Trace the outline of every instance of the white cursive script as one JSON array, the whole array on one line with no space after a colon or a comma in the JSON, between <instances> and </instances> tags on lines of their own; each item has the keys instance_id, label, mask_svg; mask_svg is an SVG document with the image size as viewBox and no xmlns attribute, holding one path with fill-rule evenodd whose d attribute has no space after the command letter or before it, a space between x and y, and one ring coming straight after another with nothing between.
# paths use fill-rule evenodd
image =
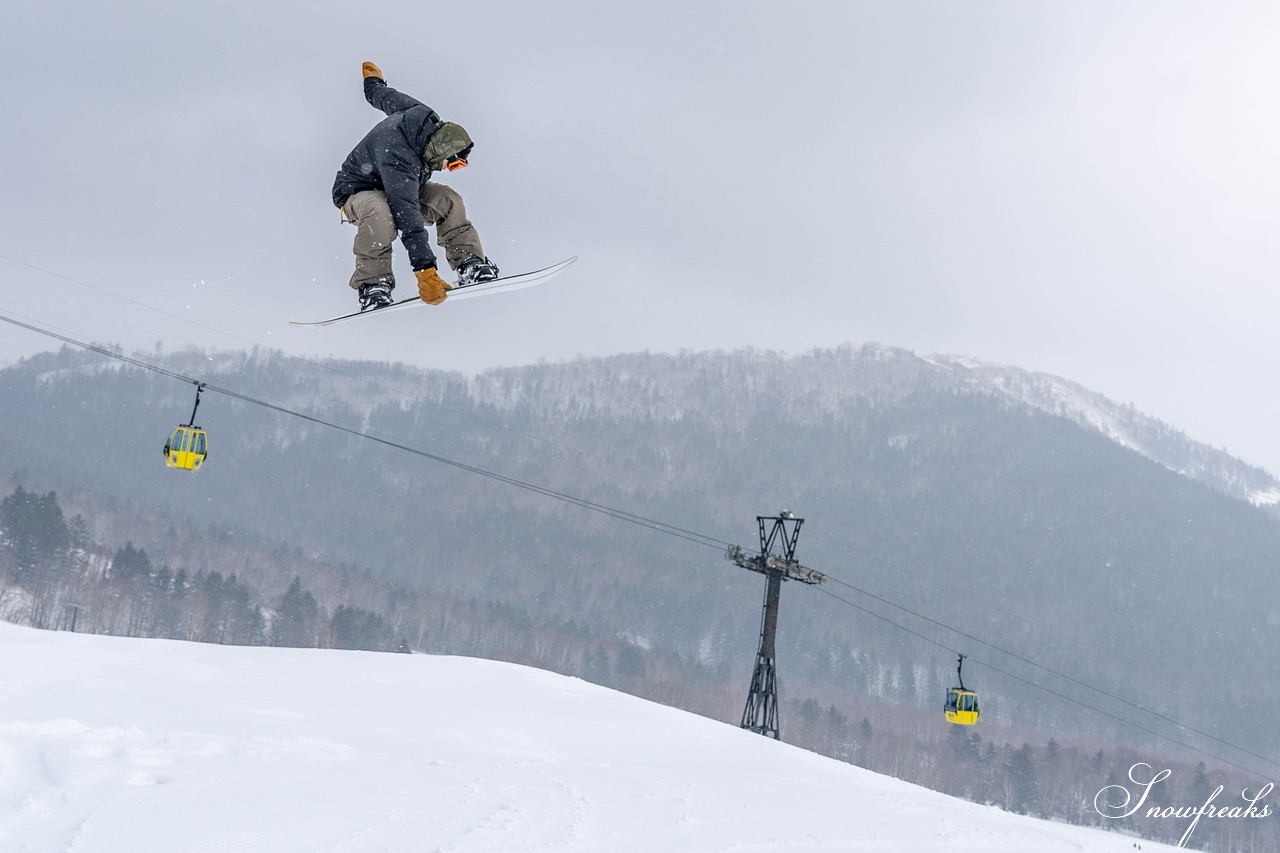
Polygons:
<instances>
[{"instance_id":1,"label":"white cursive script","mask_svg":"<svg viewBox=\"0 0 1280 853\"><path fill-rule=\"evenodd\" d=\"M1149 818L1193 818L1177 846L1184 847L1201 818L1266 818L1272 814L1271 805L1265 804L1259 807L1258 802L1274 791L1275 783L1268 783L1252 795L1247 788L1241 791L1241 797L1248 806L1222 807L1212 805L1214 801L1223 791L1225 786L1220 785L1210 794L1203 805L1178 808L1153 806L1147 809L1145 816ZM1142 792L1135 798L1134 792L1122 785L1109 785L1100 790L1094 798L1094 810L1107 819L1127 818L1138 812L1147 801L1154 786L1172 776L1172 771L1167 769L1156 772L1149 764L1139 763L1130 767L1128 778ZM1112 794L1123 795L1123 800L1114 803L1110 802Z\"/></svg>"}]
</instances>

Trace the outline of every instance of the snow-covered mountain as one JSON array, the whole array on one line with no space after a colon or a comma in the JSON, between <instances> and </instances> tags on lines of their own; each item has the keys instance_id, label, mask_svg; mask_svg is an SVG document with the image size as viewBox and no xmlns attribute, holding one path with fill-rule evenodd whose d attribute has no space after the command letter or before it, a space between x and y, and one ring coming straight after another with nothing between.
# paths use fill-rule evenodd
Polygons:
<instances>
[{"instance_id":1,"label":"snow-covered mountain","mask_svg":"<svg viewBox=\"0 0 1280 853\"><path fill-rule=\"evenodd\" d=\"M680 420L693 408L712 407L727 425L749 419L762 395L788 405L795 412L824 412L855 398L884 400L922 391L980 392L994 395L1010 403L1070 420L1189 479L1257 506L1280 508L1280 480L1267 471L1196 440L1175 427L1065 378L956 355L919 355L899 347L870 343L791 355L751 350L664 355L647 353L487 370L474 376L417 369L403 365L381 365L376 382L369 382L369 364L326 362L323 397L365 417L380 405L417 399L449 404L461 400L499 410L527 409L545 417L603 414L610 417ZM172 366L198 371L205 379L232 374L261 361L262 353L221 353L213 356L194 350L169 356ZM304 381L276 401L311 409L321 385ZM40 381L54 381L72 374L119 370L120 364L108 361L46 371ZM300 361L290 372L311 372Z\"/></svg>"},{"instance_id":2,"label":"snow-covered mountain","mask_svg":"<svg viewBox=\"0 0 1280 853\"><path fill-rule=\"evenodd\" d=\"M732 424L749 418L762 395L788 406L792 412L824 412L852 399L885 399L922 391L988 392L1013 404L1068 419L1187 478L1258 506L1280 505L1280 480L1268 472L1190 437L1177 428L1062 377L951 355L920 356L901 348L872 343L788 356L766 351L665 355L628 355L550 365L489 370L465 381L465 394L470 400L500 409L529 408L561 414L604 413L614 417L650 417L678 420L687 414L691 405L711 405ZM389 383L405 377L388 375Z\"/></svg>"},{"instance_id":3,"label":"snow-covered mountain","mask_svg":"<svg viewBox=\"0 0 1280 853\"><path fill-rule=\"evenodd\" d=\"M947 851L953 853L1132 851L1132 836L1035 820L952 798L686 713L543 671L477 659L270 648L244 648L41 632L0 623L4 673L0 690L0 847L11 853L216 853L359 853L363 851L730 851ZM1146 851L1175 849L1142 841Z\"/></svg>"},{"instance_id":4,"label":"snow-covered mountain","mask_svg":"<svg viewBox=\"0 0 1280 853\"><path fill-rule=\"evenodd\" d=\"M1250 465L1223 451L1192 440L1180 431L1129 406L1123 406L1074 382L1052 375L985 363L964 357L934 355L926 360L955 372L959 379L1039 410L1068 418L1188 478L1259 506L1280 505L1280 482L1265 470Z\"/></svg>"}]
</instances>

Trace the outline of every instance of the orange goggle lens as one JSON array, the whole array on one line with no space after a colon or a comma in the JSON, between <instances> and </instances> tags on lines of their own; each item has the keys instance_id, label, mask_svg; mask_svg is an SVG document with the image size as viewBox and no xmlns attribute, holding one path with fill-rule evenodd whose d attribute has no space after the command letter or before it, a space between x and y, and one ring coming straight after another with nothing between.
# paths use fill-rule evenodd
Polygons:
<instances>
[{"instance_id":1,"label":"orange goggle lens","mask_svg":"<svg viewBox=\"0 0 1280 853\"><path fill-rule=\"evenodd\" d=\"M445 171L453 172L461 169L467 166L469 162L465 159L460 157L455 157L447 160L444 165Z\"/></svg>"}]
</instances>

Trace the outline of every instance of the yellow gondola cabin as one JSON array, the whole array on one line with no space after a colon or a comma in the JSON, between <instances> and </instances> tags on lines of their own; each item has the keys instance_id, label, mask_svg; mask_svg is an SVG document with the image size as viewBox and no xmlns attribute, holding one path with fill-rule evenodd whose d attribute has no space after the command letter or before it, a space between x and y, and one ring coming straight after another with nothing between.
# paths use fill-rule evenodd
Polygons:
<instances>
[{"instance_id":1,"label":"yellow gondola cabin","mask_svg":"<svg viewBox=\"0 0 1280 853\"><path fill-rule=\"evenodd\" d=\"M204 384L196 382L197 392L191 417L188 423L177 426L173 431L164 447L165 462L168 467L194 471L200 468L207 455L207 434L199 427L194 424L195 418Z\"/></svg>"},{"instance_id":2,"label":"yellow gondola cabin","mask_svg":"<svg viewBox=\"0 0 1280 853\"><path fill-rule=\"evenodd\" d=\"M975 692L956 688L952 688L948 691L946 704L944 710L947 721L955 724L966 725L975 725L980 715L978 697Z\"/></svg>"},{"instance_id":3,"label":"yellow gondola cabin","mask_svg":"<svg viewBox=\"0 0 1280 853\"><path fill-rule=\"evenodd\" d=\"M972 725L977 724L980 712L977 692L966 689L963 684L962 671L964 655L960 655L957 669L959 686L948 689L944 710L946 720L951 723L961 725Z\"/></svg>"},{"instance_id":4,"label":"yellow gondola cabin","mask_svg":"<svg viewBox=\"0 0 1280 853\"><path fill-rule=\"evenodd\" d=\"M182 425L175 428L164 448L166 464L170 467L188 470L198 470L207 456L207 434L202 430L192 425Z\"/></svg>"}]
</instances>

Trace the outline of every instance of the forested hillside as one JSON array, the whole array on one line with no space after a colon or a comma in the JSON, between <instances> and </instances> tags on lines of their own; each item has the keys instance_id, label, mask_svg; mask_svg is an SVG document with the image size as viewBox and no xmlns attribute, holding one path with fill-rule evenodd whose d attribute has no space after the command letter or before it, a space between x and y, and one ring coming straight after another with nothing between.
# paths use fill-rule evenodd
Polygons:
<instances>
[{"instance_id":1,"label":"forested hillside","mask_svg":"<svg viewBox=\"0 0 1280 853\"><path fill-rule=\"evenodd\" d=\"M1280 751L1271 711L1280 695L1280 606L1275 598L1280 522L1250 501L1273 486L1270 475L1190 441L1170 428L1057 380L878 346L787 356L755 352L636 355L489 371L474 377L381 364L300 361L277 355L191 352L147 356L189 376L439 457L755 549L755 516L788 508L806 519L798 557L847 585L784 588L779 638L784 734L843 757L904 755L900 739L983 758L983 741L951 744L937 710L960 651L972 656L964 674L984 695L983 733L1009 753L985 756L1006 769L1023 739L1095 762L1094 744L1170 749L1152 730L1234 760L1243 756L1138 711L1117 696L1264 755ZM81 515L81 537L112 555L129 543L170 574L235 576L270 613L255 641L278 642L278 614L295 577L315 598L329 644L338 605L384 625L377 644L509 657L577 674L729 720L740 714L755 649L763 582L709 548L286 413L206 390L198 419L210 435L210 459L197 474L166 470L159 451L170 428L190 414L193 387L97 356L64 350L0 370L0 486L56 493L68 515ZM922 765L897 771L931 784Z\"/></svg>"}]
</instances>

